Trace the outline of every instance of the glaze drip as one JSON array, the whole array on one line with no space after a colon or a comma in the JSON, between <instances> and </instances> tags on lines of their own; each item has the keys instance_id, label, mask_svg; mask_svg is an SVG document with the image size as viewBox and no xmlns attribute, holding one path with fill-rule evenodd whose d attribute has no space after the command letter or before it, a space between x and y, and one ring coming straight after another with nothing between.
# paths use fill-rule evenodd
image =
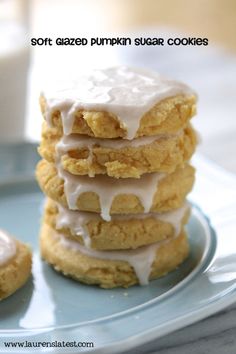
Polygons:
<instances>
[{"instance_id":1,"label":"glaze drip","mask_svg":"<svg viewBox=\"0 0 236 354\"><path fill-rule=\"evenodd\" d=\"M76 210L77 208L77 200L80 195L87 192L94 192L99 196L101 211L101 216L104 220L109 221L111 220L110 211L113 200L117 195L128 194L136 195L140 200L144 208L144 213L148 213L152 205L153 198L157 190L159 181L166 176L162 173L155 173L143 175L141 179L128 178L130 179L116 179L103 175L99 175L94 178L86 176L75 176L63 170L61 164L57 165L59 177L64 180L64 189L69 209Z\"/></svg>"},{"instance_id":2,"label":"glaze drip","mask_svg":"<svg viewBox=\"0 0 236 354\"><path fill-rule=\"evenodd\" d=\"M133 268L139 281L140 285L146 285L148 284L152 266L157 251L160 246L169 241L163 241L150 245L141 247L135 250L119 251L96 251L85 247L75 241L70 240L65 237L62 234L56 233L55 234L57 238L58 236L63 247L69 248L82 253L90 257L105 260L121 261L125 261L129 263Z\"/></svg>"},{"instance_id":3,"label":"glaze drip","mask_svg":"<svg viewBox=\"0 0 236 354\"><path fill-rule=\"evenodd\" d=\"M100 217L98 214L81 211L74 211L63 207L59 204L57 204L58 213L56 220L56 228L59 229L65 228L69 228L72 234L75 235L81 236L83 239L85 247L89 248L91 244L91 240L89 234L87 230L86 225L89 221L96 220L100 221ZM189 208L189 204L186 202L182 207L172 211L163 213L132 214L122 215L111 215L111 221L120 220L122 221L134 219L141 219L152 218L168 223L172 225L174 230L174 238L179 234L181 230L182 220L185 214Z\"/></svg>"}]
</instances>

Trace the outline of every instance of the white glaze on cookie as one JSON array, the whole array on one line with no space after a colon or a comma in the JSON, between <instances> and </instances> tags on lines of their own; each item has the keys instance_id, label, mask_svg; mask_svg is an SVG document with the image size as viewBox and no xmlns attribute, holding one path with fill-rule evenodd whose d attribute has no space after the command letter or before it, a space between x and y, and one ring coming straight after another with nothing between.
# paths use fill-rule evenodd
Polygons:
<instances>
[{"instance_id":1,"label":"white glaze on cookie","mask_svg":"<svg viewBox=\"0 0 236 354\"><path fill-rule=\"evenodd\" d=\"M72 250L77 251L87 256L103 260L118 261L124 261L129 263L133 268L139 281L140 285L147 285L149 282L149 278L152 268L153 263L159 248L163 245L174 239L161 241L147 246L138 247L140 248L134 250L116 251L97 251L87 248L75 241L68 239L58 232L54 232L54 237L59 239L62 246Z\"/></svg>"},{"instance_id":2,"label":"white glaze on cookie","mask_svg":"<svg viewBox=\"0 0 236 354\"><path fill-rule=\"evenodd\" d=\"M145 174L139 179L132 178L126 179L115 179L105 175L97 175L95 179L87 176L76 176L64 171L60 163L57 167L59 177L64 180L64 189L68 205L70 209L74 210L78 209L76 203L79 196L84 193L89 192L94 192L99 196L101 211L101 216L104 220L109 221L111 220L110 211L111 206L114 199L117 195L130 194L137 196L144 208L144 213L148 213L152 205L153 198L157 190L159 181L166 176L164 173L159 173Z\"/></svg>"},{"instance_id":3,"label":"white glaze on cookie","mask_svg":"<svg viewBox=\"0 0 236 354\"><path fill-rule=\"evenodd\" d=\"M58 214L57 213L56 224L56 228L59 229L65 228L69 228L72 234L81 236L83 238L84 244L87 248L89 248L91 243L90 235L86 229L86 225L88 221L92 220L99 219L99 215L95 213L83 212L71 210L68 209L63 207L59 204L57 204Z\"/></svg>"},{"instance_id":4,"label":"white glaze on cookie","mask_svg":"<svg viewBox=\"0 0 236 354\"><path fill-rule=\"evenodd\" d=\"M138 129L142 116L152 108L156 104L162 100L179 94L190 95L195 94L187 85L164 77L155 72L151 72L139 69L130 68L125 66L121 66L100 70L95 70L92 74L78 78L75 82L72 81L68 84L63 83L62 88L49 89L41 93L46 101L46 109L45 116L49 126L51 123L51 117L53 112L59 110L61 114L63 129L65 135L71 134L74 122L75 114L78 110L87 110L106 111L116 116L119 120L121 126L127 130L127 134L126 139L133 140Z\"/></svg>"},{"instance_id":5,"label":"white glaze on cookie","mask_svg":"<svg viewBox=\"0 0 236 354\"><path fill-rule=\"evenodd\" d=\"M75 134L67 135L69 136L64 135L56 145L56 160L61 162L61 158L65 155L70 151L74 150L87 149L88 151L88 155L87 159L88 165L91 165L93 161L93 147L100 147L115 150L127 148L136 148L144 146L148 146L153 143L156 142L156 143L167 139L175 139L182 134L183 134L183 130L181 130L175 134L161 134L154 136L149 136L137 138L132 140L118 139L105 139L95 138L83 136L79 136ZM91 168L88 173L90 177L94 177L94 173Z\"/></svg>"},{"instance_id":6,"label":"white glaze on cookie","mask_svg":"<svg viewBox=\"0 0 236 354\"><path fill-rule=\"evenodd\" d=\"M16 253L16 245L15 241L5 232L6 231L0 230L0 266L1 266L7 263Z\"/></svg>"},{"instance_id":7,"label":"white glaze on cookie","mask_svg":"<svg viewBox=\"0 0 236 354\"><path fill-rule=\"evenodd\" d=\"M143 146L152 144L153 142L176 137L180 135L184 130L180 130L177 134L161 134L153 136L149 136L141 137L131 140L123 139L107 139L88 137L84 136L80 136L73 134L67 136L65 135L62 137L57 145L57 149L58 153L63 154L69 151L84 148L91 148L94 146L98 146L103 148L116 149L130 148Z\"/></svg>"},{"instance_id":8,"label":"white glaze on cookie","mask_svg":"<svg viewBox=\"0 0 236 354\"><path fill-rule=\"evenodd\" d=\"M77 235L82 237L84 242L85 247L89 248L91 244L90 236L86 227L87 223L94 220L101 221L99 214L87 212L70 210L64 207L57 203L58 214L56 220L56 229L68 228L73 235ZM152 218L158 220L171 224L174 230L174 238L180 233L183 217L189 208L189 204L186 202L182 207L168 212L162 213L133 214L121 215L112 215L110 221L115 221L117 220L121 221Z\"/></svg>"}]
</instances>

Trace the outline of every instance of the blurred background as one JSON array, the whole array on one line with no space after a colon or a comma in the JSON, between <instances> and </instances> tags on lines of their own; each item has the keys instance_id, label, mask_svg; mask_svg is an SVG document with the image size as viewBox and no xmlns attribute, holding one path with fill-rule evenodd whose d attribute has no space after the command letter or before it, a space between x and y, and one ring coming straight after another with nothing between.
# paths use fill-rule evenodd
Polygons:
<instances>
[{"instance_id":1,"label":"blurred background","mask_svg":"<svg viewBox=\"0 0 236 354\"><path fill-rule=\"evenodd\" d=\"M235 39L236 25L236 0L230 0L82 0L0 0L0 141L17 141L23 139L39 141L42 118L39 111L38 98L41 88L46 87L49 82L68 75L72 76L93 68L124 64L146 67L181 80L192 86L199 95L198 115L193 121L203 140L198 150L232 172L236 172L236 160L234 156L236 149L236 101L235 97L236 87L236 43ZM43 46L29 47L29 37L48 37L52 38L63 37L117 37L115 36L132 37L208 37L209 46L181 46L107 47L75 47ZM17 8L18 20L11 15L11 22L20 23L21 33L12 27L11 31L4 26L11 2ZM12 44L2 45L4 38ZM10 39L9 32L13 33Z\"/></svg>"}]
</instances>

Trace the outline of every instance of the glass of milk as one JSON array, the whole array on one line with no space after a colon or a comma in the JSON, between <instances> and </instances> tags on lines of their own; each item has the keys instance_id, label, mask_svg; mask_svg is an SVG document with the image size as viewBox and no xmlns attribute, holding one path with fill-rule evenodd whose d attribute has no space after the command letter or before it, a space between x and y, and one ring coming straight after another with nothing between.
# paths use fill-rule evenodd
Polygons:
<instances>
[{"instance_id":1,"label":"glass of milk","mask_svg":"<svg viewBox=\"0 0 236 354\"><path fill-rule=\"evenodd\" d=\"M0 143L5 142L19 142L24 139L25 129L26 100L27 84L27 77L29 65L29 58L30 56L28 34L29 36L28 25L28 4L29 0L0 0Z\"/></svg>"}]
</instances>

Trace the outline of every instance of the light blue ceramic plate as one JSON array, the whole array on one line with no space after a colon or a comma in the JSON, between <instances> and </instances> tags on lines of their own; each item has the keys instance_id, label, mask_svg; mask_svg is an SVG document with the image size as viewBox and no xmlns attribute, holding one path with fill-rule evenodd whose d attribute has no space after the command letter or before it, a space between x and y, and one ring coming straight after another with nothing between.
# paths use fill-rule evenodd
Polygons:
<instances>
[{"instance_id":1,"label":"light blue ceramic plate","mask_svg":"<svg viewBox=\"0 0 236 354\"><path fill-rule=\"evenodd\" d=\"M22 159L18 148L8 148L6 153L0 147L0 226L27 243L31 244L34 250L33 276L23 288L13 295L0 303L0 353L77 353L85 350L103 353L122 352L185 326L218 311L236 300L236 258L235 215L230 208L215 208L217 198L210 209L207 192L199 189L199 185L196 186L197 195L192 195L192 200L197 200L201 192L217 232L211 227L208 218L195 206L188 227L191 250L190 256L181 267L167 276L152 282L146 287L135 286L127 290L122 289L106 290L80 284L64 277L40 260L37 239L43 202L43 197L33 179L27 178L24 166L26 159ZM94 347L87 343L87 348L68 347L63 349L57 348L6 348L4 343L9 341L25 343L42 342L67 342L93 343ZM9 154L15 156L16 166L11 165L11 173L3 173L5 156L9 159ZM36 147L28 145L26 152L30 149L28 167L31 172L37 158L33 152ZM211 166L209 184L212 179L212 174L223 177L222 172ZM205 171L204 165L209 166L204 160L196 159L196 164ZM234 177L228 177L232 183L231 191L232 204L235 197L233 187ZM218 195L215 187L211 198Z\"/></svg>"}]
</instances>

